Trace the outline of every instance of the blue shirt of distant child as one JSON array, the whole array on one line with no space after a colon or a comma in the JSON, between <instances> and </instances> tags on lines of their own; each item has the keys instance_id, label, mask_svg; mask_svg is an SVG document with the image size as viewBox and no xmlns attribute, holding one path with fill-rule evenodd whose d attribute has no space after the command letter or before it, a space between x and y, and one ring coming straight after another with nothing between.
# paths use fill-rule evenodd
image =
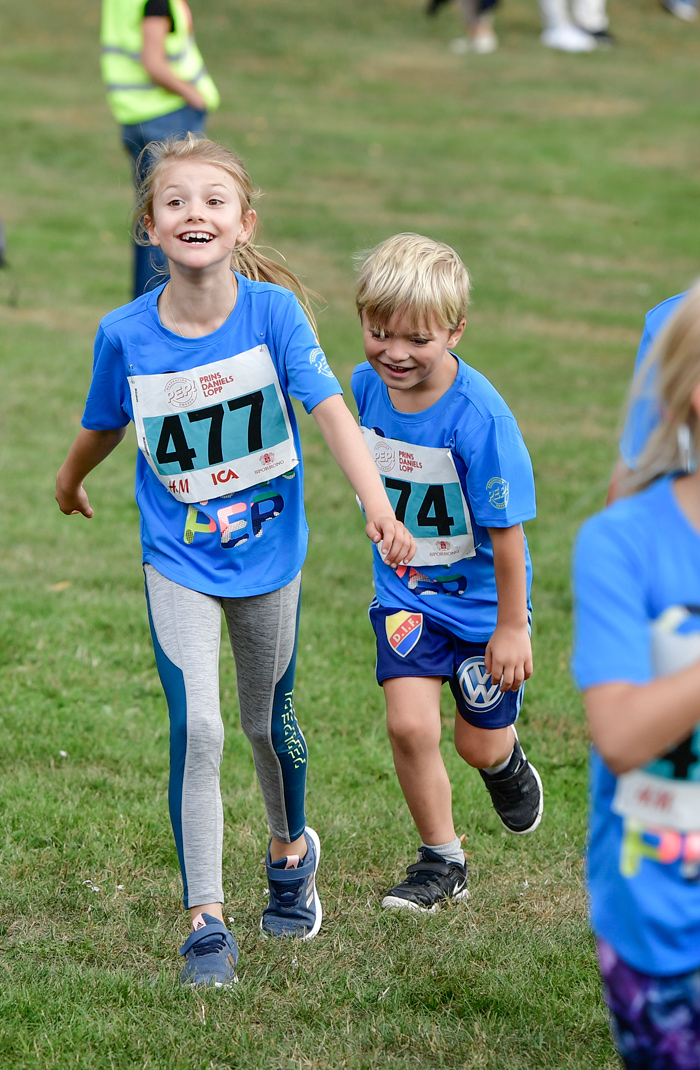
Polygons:
<instances>
[{"instance_id":1,"label":"blue shirt of distant child","mask_svg":"<svg viewBox=\"0 0 700 1070\"><path fill-rule=\"evenodd\" d=\"M659 402L656 393L656 379L653 369L648 373L643 381L638 382L637 377L648 353L661 329L686 295L682 293L665 300L647 313L643 334L640 342L635 365L632 403L628 411L620 443L620 452L623 460L629 468L636 469L637 461L643 450L649 437L656 427L660 418Z\"/></svg>"},{"instance_id":2,"label":"blue shirt of distant child","mask_svg":"<svg viewBox=\"0 0 700 1070\"><path fill-rule=\"evenodd\" d=\"M296 297L289 291L273 284L253 282L236 272L238 291L235 306L226 321L215 332L200 338L180 337L162 327L156 303L163 286L110 313L100 324L95 343L93 378L81 424L87 429L108 430L125 426L134 417L128 377L184 372L231 357L263 345L268 347L284 398L298 458L302 455L290 394L300 400L307 412L332 395L342 393ZM292 580L302 566L309 538L303 503L303 464L246 490L230 493L230 483L223 485L224 496L192 504L177 500L158 480L139 449L136 468L136 499L140 512L143 559L168 578L188 588L219 597L242 597L274 591ZM221 505L234 517L235 537L221 536Z\"/></svg>"},{"instance_id":3,"label":"blue shirt of distant child","mask_svg":"<svg viewBox=\"0 0 700 1070\"><path fill-rule=\"evenodd\" d=\"M450 451L467 506L476 553L445 565L386 569L375 545L374 552L374 579L377 599L382 607L412 610L424 613L467 641L487 643L496 627L497 601L492 547L487 528L509 528L536 516L534 481L531 462L516 421L502 397L484 376L455 356L458 363L457 379L438 401L423 411L407 413L395 410L385 384L367 362L356 367L351 380L361 425L387 440ZM433 504L416 508L402 518L417 539L431 533L436 516L436 488L428 488ZM531 567L527 542L525 546L528 601L531 581ZM400 493L388 486L387 491L394 508L399 507ZM420 495L425 495L424 485L407 475L406 479Z\"/></svg>"},{"instance_id":4,"label":"blue shirt of distant child","mask_svg":"<svg viewBox=\"0 0 700 1070\"><path fill-rule=\"evenodd\" d=\"M645 684L654 677L654 627L660 616L676 606L686 615L683 626L669 636L674 644L693 642L697 650L700 630L700 536L683 514L675 498L670 477L661 479L639 494L620 500L585 523L579 534L574 555L575 635L572 670L580 690L613 683ZM693 971L700 965L700 836L696 833L665 829L660 820L650 824L612 811L618 781L593 747L590 780L591 802L587 873L593 931L613 946L622 959L638 970L658 977ZM685 742L643 768L668 783L678 780L700 784L700 730L696 730Z\"/></svg>"}]
</instances>

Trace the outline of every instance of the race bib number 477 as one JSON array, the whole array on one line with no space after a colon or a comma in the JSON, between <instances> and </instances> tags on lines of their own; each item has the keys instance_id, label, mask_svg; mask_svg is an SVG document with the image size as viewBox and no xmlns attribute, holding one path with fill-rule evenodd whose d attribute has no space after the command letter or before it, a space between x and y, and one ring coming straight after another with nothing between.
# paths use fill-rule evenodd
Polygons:
<instances>
[{"instance_id":1,"label":"race bib number 477","mask_svg":"<svg viewBox=\"0 0 700 1070\"><path fill-rule=\"evenodd\" d=\"M243 353L183 372L129 376L138 445L159 481L179 500L189 503L207 500L247 488L286 472L298 464L286 403L268 347L261 345Z\"/></svg>"}]
</instances>

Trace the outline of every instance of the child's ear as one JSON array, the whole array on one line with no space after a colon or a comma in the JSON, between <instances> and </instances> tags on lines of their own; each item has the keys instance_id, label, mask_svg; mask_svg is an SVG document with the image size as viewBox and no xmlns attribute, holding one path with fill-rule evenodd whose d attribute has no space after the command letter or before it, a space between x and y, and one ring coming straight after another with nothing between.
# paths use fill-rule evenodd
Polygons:
<instances>
[{"instance_id":1,"label":"child's ear","mask_svg":"<svg viewBox=\"0 0 700 1070\"><path fill-rule=\"evenodd\" d=\"M155 224L152 218L148 215L144 215L143 220L143 226L146 231L153 246L160 246L160 242L155 228Z\"/></svg>"},{"instance_id":2,"label":"child's ear","mask_svg":"<svg viewBox=\"0 0 700 1070\"><path fill-rule=\"evenodd\" d=\"M236 239L236 244L244 244L249 241L253 233L257 219L257 214L254 209L250 209L246 215L242 218L239 232Z\"/></svg>"},{"instance_id":3,"label":"child's ear","mask_svg":"<svg viewBox=\"0 0 700 1070\"><path fill-rule=\"evenodd\" d=\"M457 327L450 336L447 345L449 349L457 345L463 334L466 324L466 318L462 317Z\"/></svg>"}]
</instances>

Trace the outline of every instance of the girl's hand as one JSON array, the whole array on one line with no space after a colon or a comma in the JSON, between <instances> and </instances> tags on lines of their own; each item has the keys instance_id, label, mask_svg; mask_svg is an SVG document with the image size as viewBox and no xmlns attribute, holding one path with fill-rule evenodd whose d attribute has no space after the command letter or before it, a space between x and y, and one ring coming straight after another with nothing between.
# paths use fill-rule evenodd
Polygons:
<instances>
[{"instance_id":1,"label":"girl's hand","mask_svg":"<svg viewBox=\"0 0 700 1070\"><path fill-rule=\"evenodd\" d=\"M94 511L90 505L88 497L82 483L75 487L64 486L61 477L61 471L59 471L56 481L56 490L55 497L62 512L68 515L82 514L89 519L94 515Z\"/></svg>"},{"instance_id":2,"label":"girl's hand","mask_svg":"<svg viewBox=\"0 0 700 1070\"><path fill-rule=\"evenodd\" d=\"M531 642L527 626L498 625L487 645L484 659L485 669L491 676L493 683L500 684L501 692L516 691L532 675L533 669Z\"/></svg>"},{"instance_id":3,"label":"girl's hand","mask_svg":"<svg viewBox=\"0 0 700 1070\"><path fill-rule=\"evenodd\" d=\"M369 539L376 544L382 543L379 548L385 563L394 569L403 564L408 564L415 554L416 546L414 538L401 522L392 514L377 517L368 521L365 531Z\"/></svg>"}]
</instances>

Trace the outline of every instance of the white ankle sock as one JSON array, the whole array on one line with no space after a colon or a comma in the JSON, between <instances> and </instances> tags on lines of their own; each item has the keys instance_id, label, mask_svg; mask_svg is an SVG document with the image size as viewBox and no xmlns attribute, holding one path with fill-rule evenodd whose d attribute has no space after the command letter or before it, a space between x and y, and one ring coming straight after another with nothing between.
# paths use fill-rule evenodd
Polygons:
<instances>
[{"instance_id":1,"label":"white ankle sock","mask_svg":"<svg viewBox=\"0 0 700 1070\"><path fill-rule=\"evenodd\" d=\"M488 767L483 768L481 771L487 775L492 776L505 770L510 762L513 755L514 748L512 749L508 757L504 762Z\"/></svg>"},{"instance_id":2,"label":"white ankle sock","mask_svg":"<svg viewBox=\"0 0 700 1070\"><path fill-rule=\"evenodd\" d=\"M444 844L436 845L425 844L423 841L420 846L426 847L433 852L441 857L447 862L452 862L460 865L464 865L464 854L460 839L456 837L453 841Z\"/></svg>"}]
</instances>

